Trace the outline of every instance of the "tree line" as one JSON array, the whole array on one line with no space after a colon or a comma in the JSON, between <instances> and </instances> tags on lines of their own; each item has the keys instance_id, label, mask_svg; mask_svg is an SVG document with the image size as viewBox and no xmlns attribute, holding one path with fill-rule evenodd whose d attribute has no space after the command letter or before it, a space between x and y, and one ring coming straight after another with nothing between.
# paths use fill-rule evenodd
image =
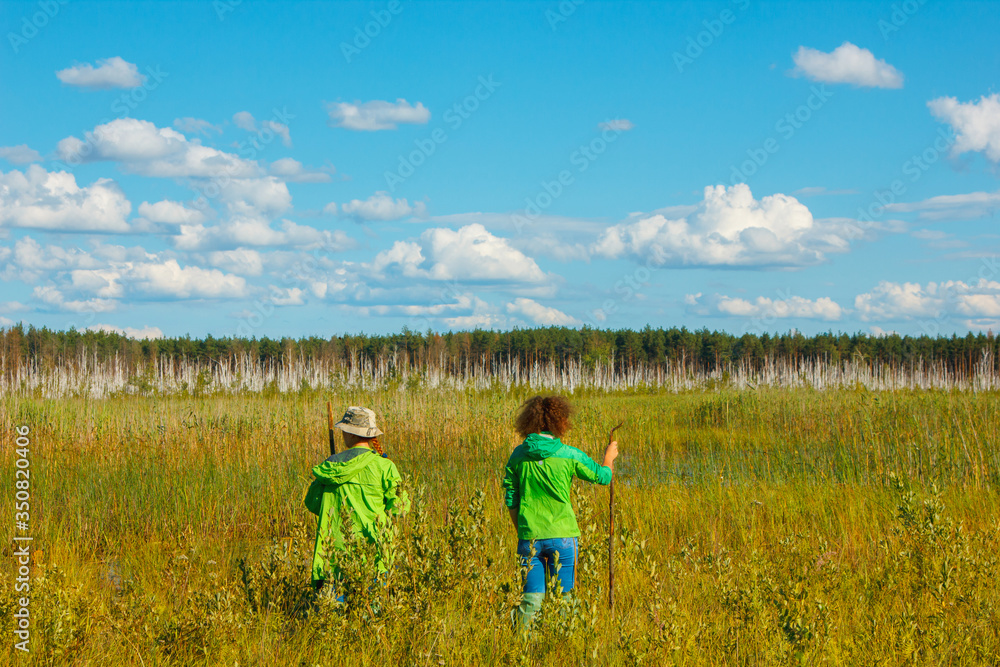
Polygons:
<instances>
[{"instance_id":1,"label":"tree line","mask_svg":"<svg viewBox=\"0 0 1000 667\"><path fill-rule=\"evenodd\" d=\"M59 331L18 324L0 330L0 352L4 373L29 363L43 369L78 363L81 359L103 362L113 359L134 370L164 360L226 363L248 358L268 366L326 361L347 366L386 359L415 368L437 368L451 372L477 365L554 363L557 367L569 360L591 366L598 363L620 369L644 366L668 365L696 372L709 372L738 365L753 369L770 362L810 362L838 363L849 360L896 367L918 364L938 364L949 372L966 375L987 357L993 370L998 370L998 340L992 333L945 337L852 334L827 332L809 336L796 332L734 335L726 332L701 329L646 327L640 330L549 327L499 331L417 332L404 328L400 333L317 336L296 338L182 337L136 340L114 332L77 330Z\"/></svg>"}]
</instances>

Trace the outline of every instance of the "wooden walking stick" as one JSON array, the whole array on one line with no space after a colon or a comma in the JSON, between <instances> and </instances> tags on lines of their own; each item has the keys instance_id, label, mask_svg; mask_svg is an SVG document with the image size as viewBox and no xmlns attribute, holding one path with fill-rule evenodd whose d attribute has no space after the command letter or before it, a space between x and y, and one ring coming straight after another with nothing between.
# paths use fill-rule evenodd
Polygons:
<instances>
[{"instance_id":1,"label":"wooden walking stick","mask_svg":"<svg viewBox=\"0 0 1000 667\"><path fill-rule=\"evenodd\" d=\"M610 483L609 492L609 545L608 549L609 561L609 607L613 617L614 609L614 496L614 474ZM621 422L610 430L608 441L608 446L613 442L614 434L625 422Z\"/></svg>"},{"instance_id":2,"label":"wooden walking stick","mask_svg":"<svg viewBox=\"0 0 1000 667\"><path fill-rule=\"evenodd\" d=\"M331 402L327 401L327 406L328 418L329 440L330 452L331 456L336 453L334 418Z\"/></svg>"}]
</instances>

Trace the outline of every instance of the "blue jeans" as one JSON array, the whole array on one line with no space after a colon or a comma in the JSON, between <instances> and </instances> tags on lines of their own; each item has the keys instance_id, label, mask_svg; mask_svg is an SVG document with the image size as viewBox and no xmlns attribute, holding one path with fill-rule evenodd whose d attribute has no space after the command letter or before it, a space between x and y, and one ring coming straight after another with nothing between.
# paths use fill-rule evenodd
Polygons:
<instances>
[{"instance_id":1,"label":"blue jeans","mask_svg":"<svg viewBox=\"0 0 1000 667\"><path fill-rule=\"evenodd\" d=\"M524 593L544 593L546 589L546 581L557 574L555 564L559 563L558 576L564 593L571 591L575 585L575 572L578 550L578 538L550 538L535 540L519 540L517 550L522 566L528 568L524 583ZM531 554L532 544L535 552L533 556Z\"/></svg>"}]
</instances>

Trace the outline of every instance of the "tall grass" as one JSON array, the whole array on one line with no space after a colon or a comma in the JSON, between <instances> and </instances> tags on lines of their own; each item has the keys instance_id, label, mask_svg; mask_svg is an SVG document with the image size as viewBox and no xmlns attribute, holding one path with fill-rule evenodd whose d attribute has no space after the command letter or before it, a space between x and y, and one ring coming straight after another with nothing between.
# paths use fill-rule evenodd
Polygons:
<instances>
[{"instance_id":1,"label":"tall grass","mask_svg":"<svg viewBox=\"0 0 1000 667\"><path fill-rule=\"evenodd\" d=\"M409 387L404 383L372 389L336 387L318 390L120 395L109 401L86 394L58 399L5 394L0 434L11 445L17 424L32 428L32 530L35 540L32 661L38 664L408 664L986 664L1000 662L998 562L1000 395L993 392L776 389L697 391L576 389L574 427L565 440L598 457L609 426L625 418L618 469L616 615L606 612L607 490L578 484L575 501L582 528L579 591L571 609L553 605L527 640L511 629L507 615L520 590L514 536L499 495L500 469L518 440L512 428L514 411L533 389L516 383L510 390ZM407 479L414 507L398 524L397 559L388 589L358 586L358 598L347 608L310 597L308 564L316 521L301 504L312 466L328 454L324 404L372 406L384 421L386 448ZM3 569L0 610L9 629L14 602L12 573ZM13 452L5 446L0 484L13 490ZM11 638L0 654L16 660ZM4 544L11 545L11 521L6 521Z\"/></svg>"}]
</instances>

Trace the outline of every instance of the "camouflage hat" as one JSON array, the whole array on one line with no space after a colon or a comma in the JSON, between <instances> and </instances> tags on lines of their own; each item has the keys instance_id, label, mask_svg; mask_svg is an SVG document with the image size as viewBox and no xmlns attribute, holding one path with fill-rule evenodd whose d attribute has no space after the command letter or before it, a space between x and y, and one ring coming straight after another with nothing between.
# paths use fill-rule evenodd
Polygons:
<instances>
[{"instance_id":1,"label":"camouflage hat","mask_svg":"<svg viewBox=\"0 0 1000 667\"><path fill-rule=\"evenodd\" d=\"M340 421L335 424L336 427L345 432L350 433L365 438L371 438L379 436L384 433L377 428L375 412L367 408L355 406L350 406Z\"/></svg>"}]
</instances>

